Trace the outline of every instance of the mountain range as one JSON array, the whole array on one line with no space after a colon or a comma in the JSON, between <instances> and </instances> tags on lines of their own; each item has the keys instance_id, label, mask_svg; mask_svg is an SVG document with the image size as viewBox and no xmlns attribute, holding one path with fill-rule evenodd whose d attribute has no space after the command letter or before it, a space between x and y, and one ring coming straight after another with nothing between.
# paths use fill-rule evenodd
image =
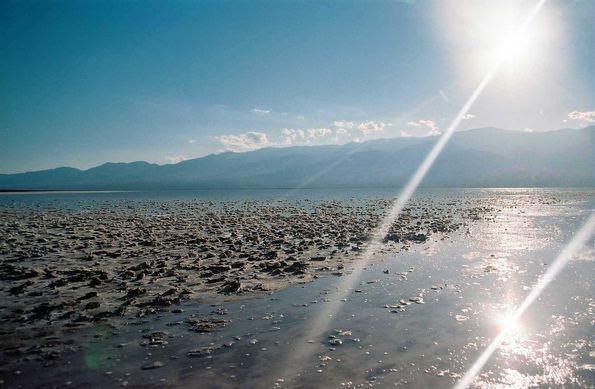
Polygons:
<instances>
[{"instance_id":1,"label":"mountain range","mask_svg":"<svg viewBox=\"0 0 595 389\"><path fill-rule=\"evenodd\" d=\"M405 184L439 137L429 137L405 137L371 140L366 142L341 145L303 146L261 149L242 153L226 152L166 165L151 164L146 162L108 163L86 170L67 167L25 173L0 175L0 190L124 190L177 189L335 187L397 187ZM581 129L567 129L545 132L525 132L488 128L456 132L433 165L421 185L428 187L595 187L595 125Z\"/></svg>"}]
</instances>

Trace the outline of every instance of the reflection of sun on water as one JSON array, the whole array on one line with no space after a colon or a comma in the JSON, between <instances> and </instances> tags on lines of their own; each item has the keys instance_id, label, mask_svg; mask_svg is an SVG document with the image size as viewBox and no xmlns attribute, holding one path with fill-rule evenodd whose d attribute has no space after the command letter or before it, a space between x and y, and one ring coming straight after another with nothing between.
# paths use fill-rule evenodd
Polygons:
<instances>
[{"instance_id":1,"label":"reflection of sun on water","mask_svg":"<svg viewBox=\"0 0 595 389\"><path fill-rule=\"evenodd\" d=\"M494 323L499 327L498 329L505 334L504 342L512 341L520 336L524 334L524 329L521 323L513 317L511 313L502 314L504 313L499 313L494 316Z\"/></svg>"},{"instance_id":2,"label":"reflection of sun on water","mask_svg":"<svg viewBox=\"0 0 595 389\"><path fill-rule=\"evenodd\" d=\"M495 360L497 364L492 370L488 370L478 376L473 386L481 388L522 388L535 386L572 384L578 382L575 373L577 368L576 353L569 353L561 354L553 350L553 341L562 334L567 318L562 316L555 318L554 323L545 334L536 333L530 324L524 321L515 320L514 314L507 309L493 313L491 320L496 329L502 336L497 353L499 357Z\"/></svg>"}]
</instances>

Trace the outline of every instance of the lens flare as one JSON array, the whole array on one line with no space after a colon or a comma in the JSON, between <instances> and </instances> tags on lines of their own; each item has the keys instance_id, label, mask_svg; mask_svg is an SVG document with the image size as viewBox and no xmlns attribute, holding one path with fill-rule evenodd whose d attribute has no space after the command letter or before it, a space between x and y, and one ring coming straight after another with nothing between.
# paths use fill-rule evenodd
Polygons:
<instances>
[{"instance_id":1,"label":"lens flare","mask_svg":"<svg viewBox=\"0 0 595 389\"><path fill-rule=\"evenodd\" d=\"M500 44L496 51L496 55L499 60L506 61L513 61L519 58L526 49L528 39L526 33L512 33L505 37Z\"/></svg>"},{"instance_id":2,"label":"lens flare","mask_svg":"<svg viewBox=\"0 0 595 389\"><path fill-rule=\"evenodd\" d=\"M523 328L521 324L515 319L513 313L508 313L504 314L495 316L494 322L499 326L501 332L505 332L512 336L519 334L523 332Z\"/></svg>"},{"instance_id":3,"label":"lens flare","mask_svg":"<svg viewBox=\"0 0 595 389\"><path fill-rule=\"evenodd\" d=\"M369 242L360 257L358 264L349 275L343 277L337 286L333 298L315 317L308 325L308 329L304 339L311 340L321 337L328 329L331 323L340 309L342 303L352 291L359 280L361 274L377 251L383 247L382 241L388 232L390 227L396 220L411 197L439 155L458 126L489 82L497 72L500 62L498 62L492 68L463 106L447 129L439 138L421 164L395 200L389 210L373 233ZM300 370L304 363L312 354L312 346L304 341L295 346L294 351L284 363L281 369L285 371L286 376L294 376Z\"/></svg>"},{"instance_id":4,"label":"lens flare","mask_svg":"<svg viewBox=\"0 0 595 389\"><path fill-rule=\"evenodd\" d=\"M511 333L517 326L518 321L525 312L540 295L543 291L555 278L565 266L570 259L586 244L593 235L595 231L595 212L592 212L590 216L586 222L562 251L555 260L548 270L534 286L529 294L516 310L513 315L508 318L504 327L498 335L480 356L454 388L459 389L467 388L481 371L484 366L498 347Z\"/></svg>"},{"instance_id":5,"label":"lens flare","mask_svg":"<svg viewBox=\"0 0 595 389\"><path fill-rule=\"evenodd\" d=\"M309 323L303 341L296 344L292 354L282 364L279 369L285 372L286 377L291 377L300 372L308 358L313 355L313 347L305 341L317 339L327 330L339 311L343 302L352 291L360 278L361 274L372 258L383 246L382 240L389 230L390 226L394 223L413 194L462 121L464 117L496 74L504 61L504 58L499 58L495 62L444 132L439 138L416 171L394 201L391 207L380 223L379 227L374 231L368 244L361 255L359 265L353 269L352 273L342 278L337 287L332 299ZM519 29L519 33L525 33L528 27L547 0L539 0Z\"/></svg>"}]
</instances>

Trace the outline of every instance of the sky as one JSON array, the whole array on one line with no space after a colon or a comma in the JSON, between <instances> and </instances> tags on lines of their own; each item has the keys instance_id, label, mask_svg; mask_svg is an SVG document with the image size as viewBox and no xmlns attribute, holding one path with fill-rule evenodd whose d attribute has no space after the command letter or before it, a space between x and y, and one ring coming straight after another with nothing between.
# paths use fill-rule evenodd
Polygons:
<instances>
[{"instance_id":1,"label":"sky","mask_svg":"<svg viewBox=\"0 0 595 389\"><path fill-rule=\"evenodd\" d=\"M525 35L514 34L536 0L371 1L244 0L182 1L145 1L2 1L0 5L0 174L70 166L84 169L107 162L145 161L164 164L226 151L247 151L259 148L360 142L375 138L436 135L445 129L499 55L507 59L463 121L458 130L493 127L524 131L546 131L564 128L582 128L595 122L595 0L548 0Z\"/></svg>"}]
</instances>

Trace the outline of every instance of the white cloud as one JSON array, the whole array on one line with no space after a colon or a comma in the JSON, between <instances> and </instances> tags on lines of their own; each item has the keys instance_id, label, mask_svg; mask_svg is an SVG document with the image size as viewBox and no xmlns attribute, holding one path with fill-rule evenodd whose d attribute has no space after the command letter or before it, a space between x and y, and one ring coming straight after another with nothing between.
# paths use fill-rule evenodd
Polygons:
<instances>
[{"instance_id":1,"label":"white cloud","mask_svg":"<svg viewBox=\"0 0 595 389\"><path fill-rule=\"evenodd\" d=\"M333 126L337 129L336 132L338 134L351 136L350 130L356 130L360 132L363 136L367 136L370 134L384 131L385 128L391 125L383 122L376 122L370 120L358 123L353 121L340 120L333 122Z\"/></svg>"},{"instance_id":2,"label":"white cloud","mask_svg":"<svg viewBox=\"0 0 595 389\"><path fill-rule=\"evenodd\" d=\"M366 121L361 123L357 126L357 129L363 133L365 135L370 134L368 133L380 132L384 130L384 129L387 125L383 122Z\"/></svg>"},{"instance_id":3,"label":"white cloud","mask_svg":"<svg viewBox=\"0 0 595 389\"><path fill-rule=\"evenodd\" d=\"M233 135L223 135L214 138L221 143L227 150L237 152L248 151L258 149L270 145L266 134L258 132L248 132L243 134Z\"/></svg>"},{"instance_id":4,"label":"white cloud","mask_svg":"<svg viewBox=\"0 0 595 389\"><path fill-rule=\"evenodd\" d=\"M299 134L297 130L285 128L284 127L281 131L281 139L280 143L284 145L290 145L295 142L298 138L303 139L303 130L301 134Z\"/></svg>"},{"instance_id":5,"label":"white cloud","mask_svg":"<svg viewBox=\"0 0 595 389\"><path fill-rule=\"evenodd\" d=\"M367 121L363 122L343 121L333 121L334 130L328 127L314 127L302 129L286 128L282 128L279 132L266 134L259 132L249 132L241 134L233 134L217 136L213 138L223 145L226 150L239 152L255 150L263 147L270 146L270 147L281 146L321 144L339 144L350 140L355 141L362 141L370 134L382 131L392 124L381 122ZM364 135L361 139L354 135Z\"/></svg>"},{"instance_id":6,"label":"white cloud","mask_svg":"<svg viewBox=\"0 0 595 389\"><path fill-rule=\"evenodd\" d=\"M347 129L345 128L339 127L341 128L337 128L335 131L337 135L351 136L351 135Z\"/></svg>"},{"instance_id":7,"label":"white cloud","mask_svg":"<svg viewBox=\"0 0 595 389\"><path fill-rule=\"evenodd\" d=\"M259 114L266 115L271 113L271 111L266 109L255 108L254 107L253 112Z\"/></svg>"},{"instance_id":8,"label":"white cloud","mask_svg":"<svg viewBox=\"0 0 595 389\"><path fill-rule=\"evenodd\" d=\"M421 127L421 124L417 122L408 122L407 121L406 126L413 127Z\"/></svg>"},{"instance_id":9,"label":"white cloud","mask_svg":"<svg viewBox=\"0 0 595 389\"><path fill-rule=\"evenodd\" d=\"M580 120L585 121L590 123L595 122L595 110L593 111L585 111L583 112L579 111L575 111L571 112L568 114L568 118L575 120Z\"/></svg>"},{"instance_id":10,"label":"white cloud","mask_svg":"<svg viewBox=\"0 0 595 389\"><path fill-rule=\"evenodd\" d=\"M522 129L523 132L527 132L531 133L529 132L534 132L534 130L530 128L526 128Z\"/></svg>"},{"instance_id":11,"label":"white cloud","mask_svg":"<svg viewBox=\"0 0 595 389\"><path fill-rule=\"evenodd\" d=\"M353 129L356 125L353 121L349 121L342 120L338 121L334 121L333 124L333 125L338 128L349 129Z\"/></svg>"},{"instance_id":12,"label":"white cloud","mask_svg":"<svg viewBox=\"0 0 595 389\"><path fill-rule=\"evenodd\" d=\"M164 157L164 159L167 163L171 164L175 164L185 160L188 159L183 155L178 155L174 156L168 156Z\"/></svg>"},{"instance_id":13,"label":"white cloud","mask_svg":"<svg viewBox=\"0 0 595 389\"><path fill-rule=\"evenodd\" d=\"M283 128L281 131L281 136L280 145L290 145L296 143L304 143L308 144L312 143L318 139L327 137L333 134L333 131L328 128L323 127L319 128L297 129Z\"/></svg>"},{"instance_id":14,"label":"white cloud","mask_svg":"<svg viewBox=\"0 0 595 389\"><path fill-rule=\"evenodd\" d=\"M474 114L470 114L470 113L465 115L461 118L464 120L467 120L475 118L475 115Z\"/></svg>"},{"instance_id":15,"label":"white cloud","mask_svg":"<svg viewBox=\"0 0 595 389\"><path fill-rule=\"evenodd\" d=\"M197 142L197 140L195 139L192 139L188 140L189 145L190 144L193 144Z\"/></svg>"},{"instance_id":16,"label":"white cloud","mask_svg":"<svg viewBox=\"0 0 595 389\"><path fill-rule=\"evenodd\" d=\"M310 139L314 139L318 137L323 137L332 134L332 130L328 128L310 128L306 130L307 137Z\"/></svg>"},{"instance_id":17,"label":"white cloud","mask_svg":"<svg viewBox=\"0 0 595 389\"><path fill-rule=\"evenodd\" d=\"M432 136L441 134L439 128L434 121L422 119L415 122L414 121L406 123L406 126L410 128L410 130L401 130L401 136Z\"/></svg>"}]
</instances>

